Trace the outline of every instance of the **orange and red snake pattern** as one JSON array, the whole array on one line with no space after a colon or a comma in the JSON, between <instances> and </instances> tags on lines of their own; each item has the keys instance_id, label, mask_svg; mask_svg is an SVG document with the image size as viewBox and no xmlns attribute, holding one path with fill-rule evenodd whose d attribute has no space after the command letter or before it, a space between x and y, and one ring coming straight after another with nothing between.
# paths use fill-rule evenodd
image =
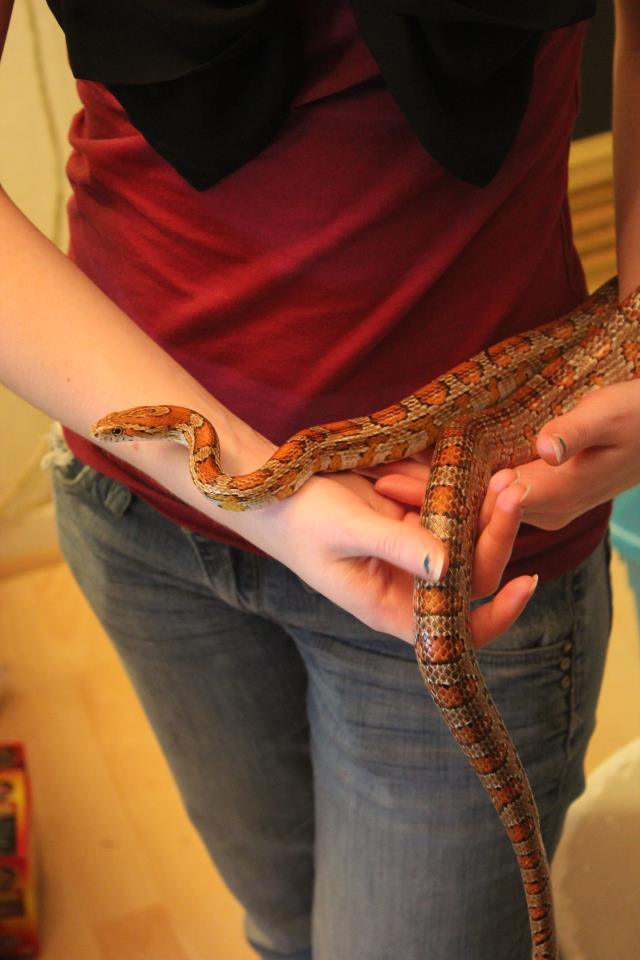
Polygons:
<instances>
[{"instance_id":1,"label":"orange and red snake pattern","mask_svg":"<svg viewBox=\"0 0 640 960\"><path fill-rule=\"evenodd\" d=\"M216 430L199 412L170 405L143 406L105 416L91 428L95 439L106 441L147 438L175 439L188 445L191 477L202 493L225 509L242 510L263 506L293 494L314 472L346 470L405 458L436 444L421 516L421 523L449 546L449 563L446 577L436 585L416 577L414 592L416 655L422 679L450 730L482 782L509 836L520 868L530 922L533 960L559 960L549 872L537 810L525 771L480 672L469 629L470 584L478 514L492 472L536 459L535 435L547 421L572 408L579 399L594 388L640 376L640 290L633 293L618 307L616 281L610 281L573 312L540 328L507 339L469 359L401 401L373 414L301 430L280 446L262 467L242 477L223 473Z\"/></svg>"}]
</instances>

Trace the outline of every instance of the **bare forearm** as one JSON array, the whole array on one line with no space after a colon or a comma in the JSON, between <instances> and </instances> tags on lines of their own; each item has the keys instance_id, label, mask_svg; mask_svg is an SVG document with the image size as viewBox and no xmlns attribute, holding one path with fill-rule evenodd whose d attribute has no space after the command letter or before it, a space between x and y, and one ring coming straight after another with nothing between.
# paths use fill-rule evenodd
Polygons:
<instances>
[{"instance_id":1,"label":"bare forearm","mask_svg":"<svg viewBox=\"0 0 640 960\"><path fill-rule=\"evenodd\" d=\"M0 190L0 380L32 404L87 438L90 424L110 410L143 404L169 402L199 409L214 422L220 434L225 464L230 473L244 472L259 464L271 447L214 398L121 311L19 212ZM133 444L118 449L118 456L135 464L177 494L224 523L236 525L242 521L208 503L191 487L183 451L173 445Z\"/></svg>"},{"instance_id":2,"label":"bare forearm","mask_svg":"<svg viewBox=\"0 0 640 960\"><path fill-rule=\"evenodd\" d=\"M640 123L638 119L638 105L640 101L640 7L635 0L619 0L616 4L616 42L614 62L614 98L613 121L614 171L618 269L621 297L625 296L640 284Z\"/></svg>"}]
</instances>

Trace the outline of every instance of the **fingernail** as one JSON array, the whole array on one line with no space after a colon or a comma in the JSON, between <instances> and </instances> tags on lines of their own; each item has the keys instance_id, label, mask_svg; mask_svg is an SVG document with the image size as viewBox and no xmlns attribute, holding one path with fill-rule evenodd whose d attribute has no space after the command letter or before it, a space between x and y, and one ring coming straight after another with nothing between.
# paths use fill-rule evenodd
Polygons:
<instances>
[{"instance_id":1,"label":"fingernail","mask_svg":"<svg viewBox=\"0 0 640 960\"><path fill-rule=\"evenodd\" d=\"M557 464L561 464L566 460L568 453L568 448L565 440L559 434L553 434L550 438Z\"/></svg>"},{"instance_id":2,"label":"fingernail","mask_svg":"<svg viewBox=\"0 0 640 960\"><path fill-rule=\"evenodd\" d=\"M529 592L529 598L534 594L537 588L539 580L539 576L536 574L531 577L531 584Z\"/></svg>"},{"instance_id":3,"label":"fingernail","mask_svg":"<svg viewBox=\"0 0 640 960\"><path fill-rule=\"evenodd\" d=\"M423 565L426 579L434 583L438 582L442 576L443 564L443 555L435 553L435 555L427 553L424 558Z\"/></svg>"},{"instance_id":4,"label":"fingernail","mask_svg":"<svg viewBox=\"0 0 640 960\"><path fill-rule=\"evenodd\" d=\"M527 484L527 485L523 487L523 491L520 497L520 499L519 503L522 504L528 496L531 489L531 484Z\"/></svg>"}]
</instances>

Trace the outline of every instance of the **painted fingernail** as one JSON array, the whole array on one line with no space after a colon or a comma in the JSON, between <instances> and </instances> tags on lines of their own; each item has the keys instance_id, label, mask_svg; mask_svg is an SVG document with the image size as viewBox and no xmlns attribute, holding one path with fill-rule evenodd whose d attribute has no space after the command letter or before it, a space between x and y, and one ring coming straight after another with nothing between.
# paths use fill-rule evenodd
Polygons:
<instances>
[{"instance_id":1,"label":"painted fingernail","mask_svg":"<svg viewBox=\"0 0 640 960\"><path fill-rule=\"evenodd\" d=\"M442 575L443 565L443 556L436 553L435 555L427 553L424 558L423 562L423 566L425 573L425 578L431 582L435 583L439 581Z\"/></svg>"},{"instance_id":2,"label":"painted fingernail","mask_svg":"<svg viewBox=\"0 0 640 960\"><path fill-rule=\"evenodd\" d=\"M557 464L561 464L567 459L568 451L567 442L559 435L554 433L550 438Z\"/></svg>"}]
</instances>

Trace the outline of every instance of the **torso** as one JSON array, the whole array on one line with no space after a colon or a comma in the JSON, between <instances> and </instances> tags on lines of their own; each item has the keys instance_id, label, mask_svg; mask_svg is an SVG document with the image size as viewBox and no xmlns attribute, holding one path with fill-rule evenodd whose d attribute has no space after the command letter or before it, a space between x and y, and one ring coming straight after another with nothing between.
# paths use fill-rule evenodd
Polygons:
<instances>
[{"instance_id":1,"label":"torso","mask_svg":"<svg viewBox=\"0 0 640 960\"><path fill-rule=\"evenodd\" d=\"M577 77L583 26L548 33L541 43L529 108L515 145L495 180L486 189L463 184L429 158L394 102L356 28L347 0L301 5L308 37L306 77L277 139L253 160L203 194L192 189L148 146L111 95L100 84L79 82L84 108L72 123L69 173L75 193L70 207L71 255L107 294L229 408L277 443L305 425L367 413L401 398L489 343L548 320L570 308L585 294L582 273L572 244L566 201L566 156L577 103ZM553 535L531 530L519 541L521 564L535 552L537 569L552 576L582 559L602 535L606 510ZM69 436L72 448L82 459L125 482L178 523L233 543L233 536L156 489L88 442Z\"/></svg>"}]
</instances>

